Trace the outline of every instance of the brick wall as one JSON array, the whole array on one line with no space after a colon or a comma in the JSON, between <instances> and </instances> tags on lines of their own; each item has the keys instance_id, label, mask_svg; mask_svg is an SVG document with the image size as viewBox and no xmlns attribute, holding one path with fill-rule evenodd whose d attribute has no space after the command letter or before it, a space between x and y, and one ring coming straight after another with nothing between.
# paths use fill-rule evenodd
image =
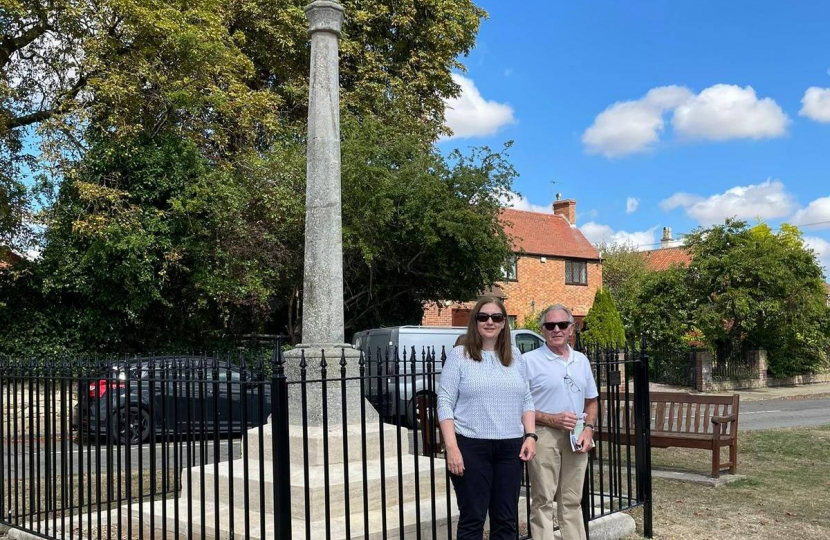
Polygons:
<instances>
[{"instance_id":1,"label":"brick wall","mask_svg":"<svg viewBox=\"0 0 830 540\"><path fill-rule=\"evenodd\" d=\"M522 324L525 317L533 311L539 311L552 304L561 303L572 309L575 316L584 317L592 305L595 294L602 284L602 268L600 262L588 262L588 285L565 285L565 259L547 258L543 263L541 257L529 256L519 256L517 264L517 281L513 282L498 283L506 295L505 305L509 315L516 316L518 324ZM422 325L451 326L453 309L468 309L475 304L471 303L454 303L447 305L443 303L427 304L422 322Z\"/></svg>"},{"instance_id":2,"label":"brick wall","mask_svg":"<svg viewBox=\"0 0 830 540\"><path fill-rule=\"evenodd\" d=\"M421 324L425 326L452 326L452 308L457 304L446 305L442 302L425 304L423 318Z\"/></svg>"},{"instance_id":3,"label":"brick wall","mask_svg":"<svg viewBox=\"0 0 830 540\"><path fill-rule=\"evenodd\" d=\"M518 324L522 324L526 315L534 311L539 311L552 304L560 303L570 308L575 316L584 317L592 305L595 294L602 284L602 268L600 262L587 262L588 276L587 285L565 285L565 259L547 258L543 263L541 257L523 256L518 258L517 275L518 281L499 284L506 294L505 306L509 314L517 317Z\"/></svg>"}]
</instances>

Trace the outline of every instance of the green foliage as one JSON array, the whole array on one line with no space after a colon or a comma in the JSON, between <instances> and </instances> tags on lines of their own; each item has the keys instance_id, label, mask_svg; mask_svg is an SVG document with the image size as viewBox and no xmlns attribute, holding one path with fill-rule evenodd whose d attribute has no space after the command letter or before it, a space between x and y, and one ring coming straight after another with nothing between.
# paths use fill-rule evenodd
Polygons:
<instances>
[{"instance_id":1,"label":"green foliage","mask_svg":"<svg viewBox=\"0 0 830 540\"><path fill-rule=\"evenodd\" d=\"M498 220L500 198L507 195L516 172L507 160L507 146L499 153L488 148L474 149L467 155L455 151L446 159L434 148L424 146L416 136L376 121L347 119L344 125L343 168L344 273L348 327L357 330L380 324L412 324L421 320L423 300L466 300L501 278L501 265L510 253L510 246Z\"/></svg>"},{"instance_id":2,"label":"green foliage","mask_svg":"<svg viewBox=\"0 0 830 540\"><path fill-rule=\"evenodd\" d=\"M525 316L524 320L520 326L520 328L531 330L541 335L542 334L541 329L540 321L541 317L541 311L532 311Z\"/></svg>"},{"instance_id":3,"label":"green foliage","mask_svg":"<svg viewBox=\"0 0 830 540\"><path fill-rule=\"evenodd\" d=\"M783 376L813 370L825 364L830 340L825 321L827 316L822 271L813 252L805 246L797 227L784 225L777 234L763 223L750 227L743 221L727 220L725 224L695 231L687 237L687 245L693 256L689 281L692 295L698 300L695 312L695 320L709 343L726 342L744 342L753 347L766 349L769 353L768 367L774 376Z\"/></svg>"},{"instance_id":4,"label":"green foliage","mask_svg":"<svg viewBox=\"0 0 830 540\"><path fill-rule=\"evenodd\" d=\"M603 259L603 287L611 296L623 322L627 343L638 343L640 332L637 326L637 321L640 315L642 303L641 291L644 283L650 273L645 259L635 246L628 244L611 243L598 245L597 248Z\"/></svg>"},{"instance_id":5,"label":"green foliage","mask_svg":"<svg viewBox=\"0 0 830 540\"><path fill-rule=\"evenodd\" d=\"M593 304L584 320L584 329L581 335L582 345L605 348L611 348L622 347L625 343L625 334L621 317L615 306L611 294L600 288L596 293Z\"/></svg>"},{"instance_id":6,"label":"green foliage","mask_svg":"<svg viewBox=\"0 0 830 540\"><path fill-rule=\"evenodd\" d=\"M636 334L645 336L649 347L666 350L677 350L688 347L690 341L698 336L695 325L695 312L696 300L692 295L688 286L689 270L681 265L666 270L647 274L640 285L637 302L637 316L633 324Z\"/></svg>"},{"instance_id":7,"label":"green foliage","mask_svg":"<svg viewBox=\"0 0 830 540\"><path fill-rule=\"evenodd\" d=\"M42 259L14 277L0 276L0 303L32 307L27 316L10 317L9 334L20 338L1 347L39 347L44 334L70 349L123 351L167 347L200 346L252 331L286 332L298 339L302 284L306 129L309 53L305 1L242 0L231 5L211 0L174 1L134 0L19 0L0 9L4 38L0 59L0 186L9 197L0 201L0 238L18 240L30 202L18 179L22 162L34 169L46 201L39 219L46 224ZM464 69L458 58L470 52L484 12L468 0L406 0L398 2L346 0L340 71L343 124L343 213L347 319L351 328L384 322L412 322L420 318L422 299L468 298L494 281L508 248L496 218L498 197L506 192L515 173L503 153L482 149L445 158L431 145L444 131L444 101L460 92L450 73ZM38 164L22 153L26 130L35 127L42 144Z\"/></svg>"},{"instance_id":8,"label":"green foliage","mask_svg":"<svg viewBox=\"0 0 830 540\"><path fill-rule=\"evenodd\" d=\"M247 155L233 167L214 167L200 153L195 144L174 135L161 134L125 144L104 138L95 141L71 181L64 182L54 206L41 260L31 268L40 281L29 278L26 292L51 307L47 319L27 319L29 328L50 328L67 349L115 351L203 347L252 332L290 332L298 339L302 277L304 210L304 147L295 143L275 144L268 153ZM499 200L509 189L515 173L503 152L480 149L447 158L415 136L370 119L344 118L343 167L343 222L347 327L356 329L382 324L418 322L423 299L466 299L499 278L501 265L511 249L498 223ZM23 283L9 286L8 299L22 293ZM27 342L34 348L41 342L30 338Z\"/></svg>"}]
</instances>

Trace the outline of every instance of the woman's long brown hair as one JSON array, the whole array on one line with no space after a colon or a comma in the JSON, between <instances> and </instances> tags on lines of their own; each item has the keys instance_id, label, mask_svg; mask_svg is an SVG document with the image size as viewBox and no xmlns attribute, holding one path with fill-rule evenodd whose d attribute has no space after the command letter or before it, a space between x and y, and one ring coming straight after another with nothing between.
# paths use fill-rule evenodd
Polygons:
<instances>
[{"instance_id":1,"label":"woman's long brown hair","mask_svg":"<svg viewBox=\"0 0 830 540\"><path fill-rule=\"evenodd\" d=\"M491 303L497 305L504 317L504 325L497 338L495 347L495 351L501 363L505 366L510 366L512 363L512 346L510 336L510 329L506 310L502 302L498 298L490 296L485 296L480 298L472 310L464 339L465 354L475 361L481 361L482 357L481 353L483 344L483 340L478 331L476 318L483 306Z\"/></svg>"}]
</instances>

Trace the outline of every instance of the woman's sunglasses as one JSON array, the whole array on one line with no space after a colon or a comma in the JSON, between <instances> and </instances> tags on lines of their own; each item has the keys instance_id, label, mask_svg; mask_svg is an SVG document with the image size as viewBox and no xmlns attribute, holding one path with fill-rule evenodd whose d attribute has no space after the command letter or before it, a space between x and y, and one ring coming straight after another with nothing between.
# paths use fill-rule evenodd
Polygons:
<instances>
[{"instance_id":1,"label":"woman's sunglasses","mask_svg":"<svg viewBox=\"0 0 830 540\"><path fill-rule=\"evenodd\" d=\"M558 328L561 330L565 330L572 324L568 321L562 321L560 322L545 322L542 326L549 331L556 329L554 328Z\"/></svg>"},{"instance_id":2,"label":"woman's sunglasses","mask_svg":"<svg viewBox=\"0 0 830 540\"><path fill-rule=\"evenodd\" d=\"M486 323L490 318L495 323L500 323L505 320L505 316L500 313L492 313L494 314L483 313L479 312L475 318L477 322Z\"/></svg>"}]
</instances>

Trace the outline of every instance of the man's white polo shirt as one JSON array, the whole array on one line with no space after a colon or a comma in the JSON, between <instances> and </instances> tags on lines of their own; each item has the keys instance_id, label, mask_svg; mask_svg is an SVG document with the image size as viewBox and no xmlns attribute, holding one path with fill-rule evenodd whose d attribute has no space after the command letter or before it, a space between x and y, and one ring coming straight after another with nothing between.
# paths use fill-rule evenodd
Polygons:
<instances>
[{"instance_id":1,"label":"man's white polo shirt","mask_svg":"<svg viewBox=\"0 0 830 540\"><path fill-rule=\"evenodd\" d=\"M562 356L553 353L547 345L543 345L539 348L523 355L527 368L527 376L536 410L552 414L564 412L575 412L579 417L584 411L584 400L598 397L598 392L589 361L585 355L568 347L569 354L567 362Z\"/></svg>"}]
</instances>

